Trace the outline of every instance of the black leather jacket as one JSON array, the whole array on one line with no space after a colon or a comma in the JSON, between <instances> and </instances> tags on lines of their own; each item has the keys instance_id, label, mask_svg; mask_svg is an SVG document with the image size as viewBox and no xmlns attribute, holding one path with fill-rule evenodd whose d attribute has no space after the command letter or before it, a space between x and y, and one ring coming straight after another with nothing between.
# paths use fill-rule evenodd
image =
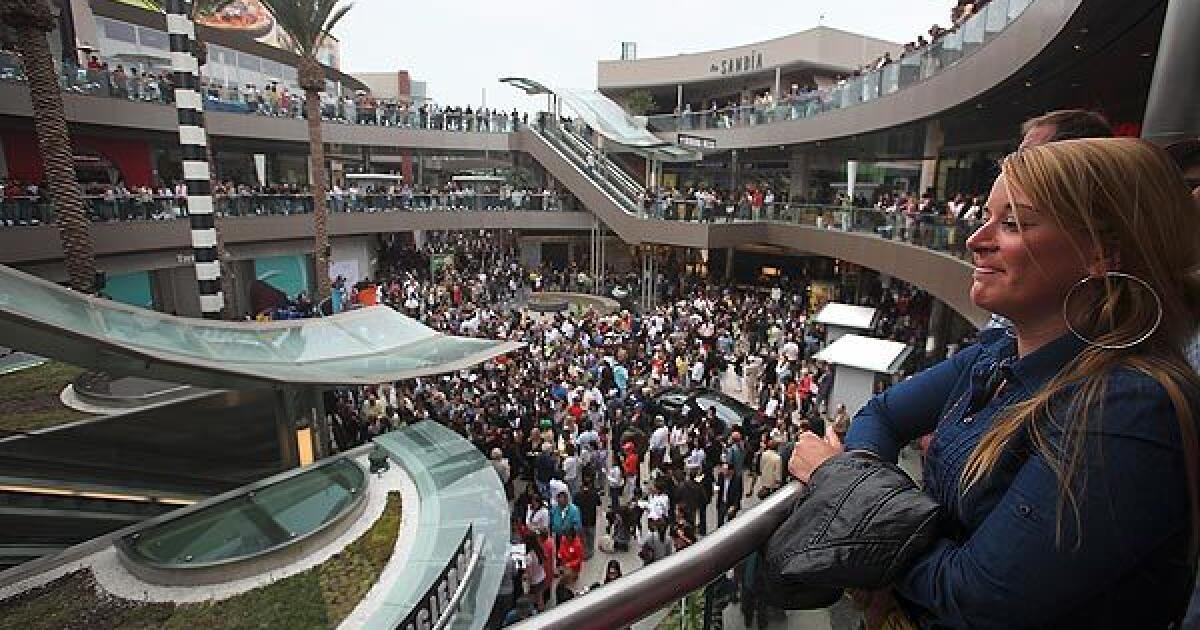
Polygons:
<instances>
[{"instance_id":1,"label":"black leather jacket","mask_svg":"<svg viewBox=\"0 0 1200 630\"><path fill-rule=\"evenodd\" d=\"M806 492L798 498L791 514L770 538L763 553L760 591L770 604L789 609L826 607L837 601L845 589L878 589L890 585L912 560L928 549L941 533L941 507L918 487L909 476L896 466L864 454L846 453L831 458L813 472Z\"/></svg>"}]
</instances>

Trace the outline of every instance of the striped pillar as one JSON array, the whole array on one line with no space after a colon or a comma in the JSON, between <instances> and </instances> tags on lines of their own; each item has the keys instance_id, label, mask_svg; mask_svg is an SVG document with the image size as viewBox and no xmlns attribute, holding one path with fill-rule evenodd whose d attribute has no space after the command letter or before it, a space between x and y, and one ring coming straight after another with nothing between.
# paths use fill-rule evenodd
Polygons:
<instances>
[{"instance_id":1,"label":"striped pillar","mask_svg":"<svg viewBox=\"0 0 1200 630\"><path fill-rule=\"evenodd\" d=\"M204 123L202 96L199 91L199 68L194 52L195 28L190 16L191 3L186 0L166 0L166 19L172 65L184 180L187 188L188 211L191 225L191 237L202 315L208 319L220 319L224 303L221 285L213 202L207 153L207 141Z\"/></svg>"}]
</instances>

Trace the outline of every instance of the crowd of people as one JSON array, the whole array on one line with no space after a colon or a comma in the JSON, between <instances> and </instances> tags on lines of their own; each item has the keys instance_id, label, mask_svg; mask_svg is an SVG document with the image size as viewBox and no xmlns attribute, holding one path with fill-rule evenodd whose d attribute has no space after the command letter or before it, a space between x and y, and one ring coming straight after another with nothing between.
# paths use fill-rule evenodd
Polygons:
<instances>
[{"instance_id":1,"label":"crowd of people","mask_svg":"<svg viewBox=\"0 0 1200 630\"><path fill-rule=\"evenodd\" d=\"M449 181L441 185L414 186L403 182L394 184L362 183L350 179L335 183L325 192L328 208L335 212L368 212L402 210L566 211L580 206L571 194L556 189L506 183L478 184ZM187 216L187 189L182 182L158 186L129 186L123 180L113 184L90 183L82 185L89 214L93 221L166 220ZM221 216L278 215L312 213L312 193L307 185L283 183L263 186L225 181L216 183L213 190L216 213ZM54 221L53 212L43 185L8 179L0 182L0 226L34 226Z\"/></svg>"},{"instance_id":2,"label":"crowd of people","mask_svg":"<svg viewBox=\"0 0 1200 630\"><path fill-rule=\"evenodd\" d=\"M938 44L947 36L955 33L989 4L990 0L959 0L951 12L951 26L947 28L935 23L927 32L904 45L896 59L888 50L871 62L858 67L846 75L835 76L832 85L822 88L814 82L794 83L777 94L772 90L747 92L724 99L723 105L716 99L709 100L707 107L702 101L697 109L690 102L675 108L672 117L674 126L682 130L748 126L809 117L822 112L856 103L898 89L903 78L897 73L887 86L881 76L875 74L907 57L914 58ZM922 76L934 73L941 62L937 55L929 55L913 68ZM869 75L876 79L865 87L854 82Z\"/></svg>"},{"instance_id":3,"label":"crowd of people","mask_svg":"<svg viewBox=\"0 0 1200 630\"><path fill-rule=\"evenodd\" d=\"M747 492L766 495L783 481L783 469L807 481L820 463L840 452L841 436L862 461L894 461L899 448L920 438L922 446L936 451L954 446L945 440L980 439L971 425L1031 395L1020 387L1005 390L1005 378L1051 379L1038 361L1053 361L1062 371L1087 367L1070 362L1086 345L1098 353L1132 346L1092 340L1062 319L1078 272L1059 267L1069 263L1068 233L1055 222L1036 223L1041 208L1050 208L1020 159L1045 160L1052 152L1035 148L1054 137L1069 136L1093 119L1074 111L1036 119L1026 131L1026 149L1005 161L1005 170L1039 197L1021 213L1022 228L1013 227L1012 193L1002 185L993 190L986 224L971 237L971 251L1005 274L1021 274L1041 261L1057 263L1025 275L1032 283L1053 272L1065 295L1046 306L1028 293L978 274L971 292L977 301L1020 319L1008 328L981 332L982 345L947 348L953 360L906 381L868 405L852 425L845 409L828 410L828 368L811 358L822 332L807 317L809 293L793 286L769 292L713 285L681 273L663 284L662 307L645 313L536 315L518 309L523 288L571 283L575 270L527 270L487 239L459 238L440 242L430 252L453 252L456 263L433 276L424 274L427 253L402 250L387 259L389 281L359 289L452 334L479 335L528 343L526 349L450 376L333 394L334 440L349 447L390 427L419 420L444 422L475 444L490 460L512 501L512 539L520 553L510 558L492 624L499 625L528 617L588 589L605 587L579 582L589 562L634 550L641 563L653 563L692 543L737 515ZM966 497L968 504L1008 505L1006 527L1037 527L1038 534L1014 546L1007 535L977 528L968 535L981 542L990 536L999 546L965 549L988 566L1001 566L1011 589L1031 576L1022 567L1032 565L1073 568L1080 560L1111 556L1095 539L1151 544L1139 529L1095 524L1108 521L1136 522L1139 514L1126 508L1115 513L1092 495L1084 508L1092 518L1075 522L1085 530L1086 556L1054 545L1055 480L1014 477L1015 471L974 480L993 490L996 484L1020 486L1021 494L988 491ZM1196 213L1167 154L1134 139L1079 141L1055 150L1062 160L1088 160L1106 170L1107 189L1132 197L1161 193L1159 201L1181 217ZM919 344L925 336L929 297L901 286L870 287L863 301L882 309L878 334ZM1137 418L1137 435L1144 431L1171 433L1175 412L1156 405L1153 415L1130 412L1165 398L1163 393L1128 382L1160 377L1132 371L1114 374L1113 386L1126 392L1103 410L1106 424ZM676 415L662 413L655 394L663 386L711 386L738 393L756 409L751 418L729 423L712 409L692 405ZM1180 614L1183 584L1190 588L1195 564L1182 571L1163 565L1149 551L1138 562L1164 576L1169 571L1176 587L1168 593L1148 583L1133 585L1153 606L1116 609L1098 602L1108 613L1167 621ZM1130 476L1158 475L1183 500L1183 473L1134 473L1144 458L1129 460L1142 441L1107 432L1096 436L1121 449L1109 456L1125 460L1103 490L1112 486L1131 499L1145 494ZM750 587L764 563L755 553L721 589L739 598L748 625L771 615L769 603ZM919 598L921 609L898 606L892 598L881 614L906 619L908 614L956 616L959 609L944 602L939 590L908 577L894 596ZM1194 334L1194 316L1172 325L1171 336L1152 351L1187 388L1186 401L1199 399L1195 376L1183 362L1177 343ZM956 472L941 458L926 459L929 490L944 498L950 517L960 524ZM1044 352L1018 354L1017 344L1029 342L1022 304L1045 311L1063 335L1043 342ZM1187 545L1182 503L1142 499L1166 518L1144 526L1169 533L1173 555ZM1060 587L1038 577L1035 591L1021 586L1021 599L972 604L980 613L1010 619L1012 601L1045 600L1044 589ZM1127 171L1113 170L1112 161L1138 170L1139 177L1166 177L1159 187L1134 192L1119 181ZM965 595L988 592L973 570L937 579ZM1160 308L1181 308L1180 296L1157 280L1153 300ZM916 569L951 552L949 541L922 550ZM1089 575L1078 574L1094 597L1132 597L1097 584ZM1068 610L1068 604L1045 601L1070 618L1094 618L1093 608ZM1062 187L1077 172L1066 167L1042 164ZM635 567L606 560L605 582ZM1131 311L1126 318L1150 312L1151 336L1165 319L1154 320L1153 309ZM1146 249L1122 248L1123 256L1158 256ZM1032 445L1021 457L1056 457ZM1160 240L1158 248L1182 253L1185 248ZM1038 126L1050 126L1050 139L1036 140ZM1033 513L1048 517L1036 525L1027 524ZM1163 452L1173 460L1182 447L1172 446ZM1020 554L1023 562L1011 565L1008 554ZM938 422L940 408L953 420Z\"/></svg>"},{"instance_id":4,"label":"crowd of people","mask_svg":"<svg viewBox=\"0 0 1200 630\"><path fill-rule=\"evenodd\" d=\"M784 458L777 449L805 430L846 430L850 420L845 410L825 408L831 382L829 367L811 358L821 344L823 329L812 321L804 277L774 291L714 284L684 274L663 276L662 307L643 313L574 312L543 315L521 308L530 289L580 289L579 269L526 268L515 261L514 252L485 237L449 234L420 251L402 247L385 253L380 280L341 284L345 306L386 304L446 333L523 341L526 348L449 376L332 392L326 401L333 441L339 448L351 448L393 428L421 420L440 421L469 439L494 464L512 503L512 539L525 550L509 564L492 622L511 621L598 586L580 581L586 563L616 559L608 554L634 550L642 563L651 563L688 545L737 514L746 492L766 493L782 484ZM927 295L894 281L890 286L874 285L863 300L881 309L876 334L923 346L931 301ZM711 409L690 408L678 416L663 411L654 396L668 387L706 387L728 391L757 409L750 422L729 425ZM429 258L449 254L455 262L432 274ZM618 562L605 568L610 580L635 568ZM716 522L707 517L710 503L716 506ZM634 280L614 273L615 284Z\"/></svg>"},{"instance_id":5,"label":"crowd of people","mask_svg":"<svg viewBox=\"0 0 1200 630\"><path fill-rule=\"evenodd\" d=\"M435 102L411 103L405 100L379 98L366 90L347 90L340 94L322 91L320 106L322 120L331 122L464 132L512 132L529 123L529 113L477 106L444 105ZM169 69L146 64L136 65L110 61L91 54L86 63L78 66L64 65L62 78L64 89L72 92L147 102L174 104L174 83ZM201 87L205 110L298 118L305 118L305 93L277 79L268 80L264 85L248 84L232 87L209 77L201 76ZM0 79L21 80L24 76L19 56L10 51L0 51Z\"/></svg>"}]
</instances>

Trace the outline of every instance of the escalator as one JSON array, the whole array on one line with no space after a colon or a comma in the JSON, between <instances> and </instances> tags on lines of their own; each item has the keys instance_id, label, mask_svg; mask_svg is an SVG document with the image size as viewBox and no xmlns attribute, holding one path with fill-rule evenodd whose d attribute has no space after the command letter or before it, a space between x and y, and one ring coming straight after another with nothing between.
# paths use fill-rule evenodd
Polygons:
<instances>
[{"instance_id":1,"label":"escalator","mask_svg":"<svg viewBox=\"0 0 1200 630\"><path fill-rule=\"evenodd\" d=\"M518 141L522 150L528 153L577 198L601 221L629 244L651 243L704 248L708 246L709 230L706 224L646 219L641 206L641 187L615 163L599 155L598 151L583 139L548 120L544 125L524 127L519 133ZM593 158L595 167L589 165L589 151Z\"/></svg>"},{"instance_id":2,"label":"escalator","mask_svg":"<svg viewBox=\"0 0 1200 630\"><path fill-rule=\"evenodd\" d=\"M284 469L276 435L273 393L268 390L210 392L172 403L48 430L0 435L0 570L43 556L270 476Z\"/></svg>"}]
</instances>

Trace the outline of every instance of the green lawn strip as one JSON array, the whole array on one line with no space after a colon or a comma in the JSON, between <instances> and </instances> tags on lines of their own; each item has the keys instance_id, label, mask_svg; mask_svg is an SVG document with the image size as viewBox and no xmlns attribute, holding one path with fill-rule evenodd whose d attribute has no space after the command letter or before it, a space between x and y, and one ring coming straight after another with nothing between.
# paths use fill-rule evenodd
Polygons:
<instances>
[{"instance_id":1,"label":"green lawn strip","mask_svg":"<svg viewBox=\"0 0 1200 630\"><path fill-rule=\"evenodd\" d=\"M91 415L76 411L62 404L59 396L63 388L85 370L81 368L55 361L48 361L42 365L0 376L0 430L25 431L59 425L90 417Z\"/></svg>"},{"instance_id":2,"label":"green lawn strip","mask_svg":"<svg viewBox=\"0 0 1200 630\"><path fill-rule=\"evenodd\" d=\"M686 594L685 600L687 608L686 619L688 628L702 628L703 614L703 589ZM677 630L683 627L684 616L681 606L681 602L676 601L671 606L666 617L655 626L656 630Z\"/></svg>"},{"instance_id":3,"label":"green lawn strip","mask_svg":"<svg viewBox=\"0 0 1200 630\"><path fill-rule=\"evenodd\" d=\"M146 603L109 596L98 589L89 571L78 571L29 592L0 603L0 629L17 628L24 630L58 630L91 628L203 630L333 628L346 618L379 577L392 554L401 524L401 499L399 493L389 493L383 514L368 531L327 561L306 571L221 601L191 604Z\"/></svg>"},{"instance_id":4,"label":"green lawn strip","mask_svg":"<svg viewBox=\"0 0 1200 630\"><path fill-rule=\"evenodd\" d=\"M328 562L314 568L319 574L319 582L325 606L334 625L338 624L349 615L378 579L394 550L401 523L401 499L399 493L390 493L383 514L373 527Z\"/></svg>"}]
</instances>

